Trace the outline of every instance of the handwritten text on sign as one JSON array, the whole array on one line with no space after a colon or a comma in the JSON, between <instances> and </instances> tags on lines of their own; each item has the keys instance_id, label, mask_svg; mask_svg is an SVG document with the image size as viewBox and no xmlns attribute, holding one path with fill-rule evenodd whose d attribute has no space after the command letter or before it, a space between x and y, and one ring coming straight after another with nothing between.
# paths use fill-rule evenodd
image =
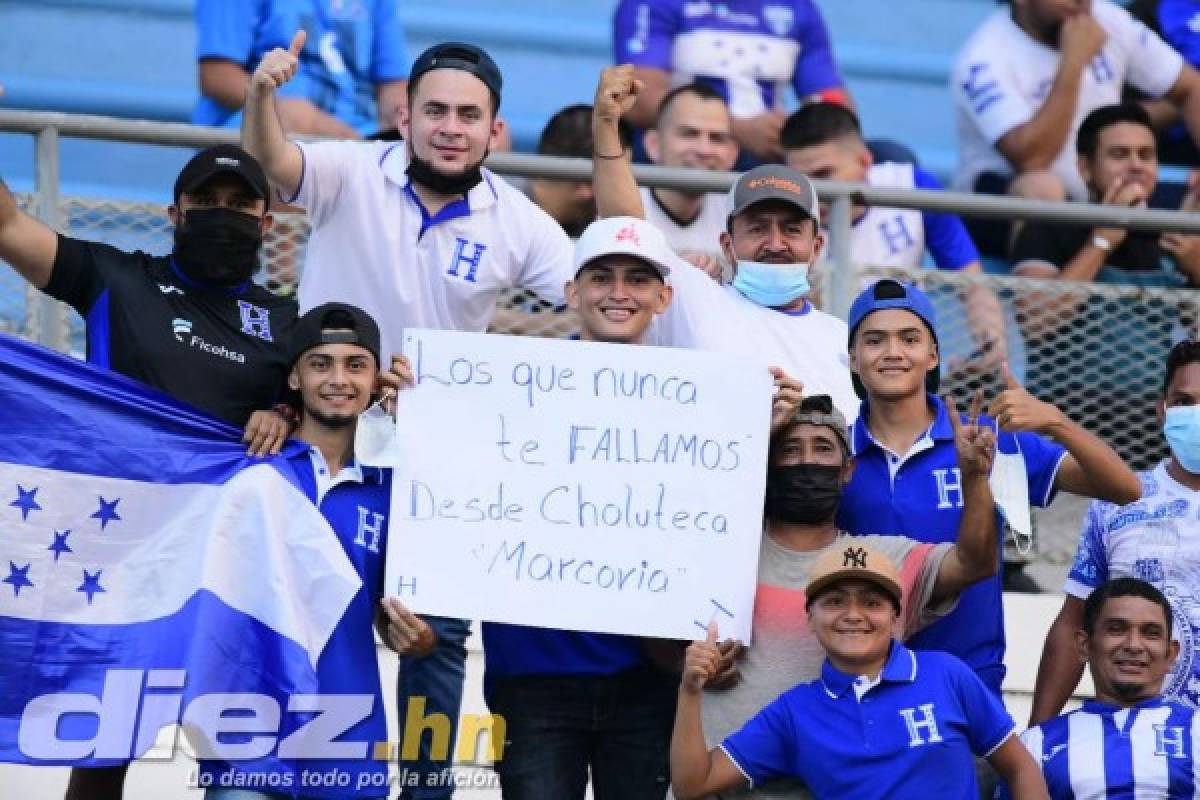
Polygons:
<instances>
[{"instance_id":1,"label":"handwritten text on sign","mask_svg":"<svg viewBox=\"0 0 1200 800\"><path fill-rule=\"evenodd\" d=\"M761 528L772 380L765 366L723 355L671 349L410 329L403 342L419 385L402 393L397 414L399 463L394 476L386 591L423 613L568 629L692 639L715 617L722 635L749 640Z\"/></svg>"}]
</instances>

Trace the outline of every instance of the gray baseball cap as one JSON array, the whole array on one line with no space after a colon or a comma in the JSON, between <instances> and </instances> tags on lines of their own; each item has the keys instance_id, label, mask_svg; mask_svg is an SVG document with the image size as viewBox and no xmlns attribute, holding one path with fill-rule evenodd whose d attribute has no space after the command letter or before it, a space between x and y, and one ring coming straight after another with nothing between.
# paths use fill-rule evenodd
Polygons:
<instances>
[{"instance_id":1,"label":"gray baseball cap","mask_svg":"<svg viewBox=\"0 0 1200 800\"><path fill-rule=\"evenodd\" d=\"M758 166L742 175L728 193L728 219L738 215L752 205L767 200L777 200L793 205L813 219L819 219L819 208L817 194L809 179L799 171L781 164L769 164Z\"/></svg>"}]
</instances>

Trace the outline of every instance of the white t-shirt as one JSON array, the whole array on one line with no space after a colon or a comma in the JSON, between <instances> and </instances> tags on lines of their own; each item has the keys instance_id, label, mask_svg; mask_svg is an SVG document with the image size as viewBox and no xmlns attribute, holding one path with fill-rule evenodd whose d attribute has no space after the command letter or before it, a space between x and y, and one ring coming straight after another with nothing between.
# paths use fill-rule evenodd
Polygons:
<instances>
[{"instance_id":1,"label":"white t-shirt","mask_svg":"<svg viewBox=\"0 0 1200 800\"><path fill-rule=\"evenodd\" d=\"M381 329L384 358L401 351L401 330L414 327L483 332L491 319L499 291L509 288L526 288L553 302L562 302L564 283L572 277L573 248L560 226L519 191L485 168L483 181L467 193L466 202L456 201L429 220L408 183L406 150L403 143L320 142L300 144L306 163L295 202L307 210L312 226L298 297L302 312L329 300L359 305L376 319Z\"/></svg>"},{"instance_id":2,"label":"white t-shirt","mask_svg":"<svg viewBox=\"0 0 1200 800\"><path fill-rule=\"evenodd\" d=\"M925 250L925 235L923 217L920 210L868 206L865 215L851 227L851 256L854 264L895 267L913 269L921 267ZM865 183L873 187L914 189L914 169L911 164L895 163L881 163L870 166Z\"/></svg>"},{"instance_id":3,"label":"white t-shirt","mask_svg":"<svg viewBox=\"0 0 1200 800\"><path fill-rule=\"evenodd\" d=\"M1086 516L1075 559L1065 584L1066 594L1082 599L1107 580L1119 577L1134 577L1150 582L1162 591L1170 603L1174 617L1174 636L1181 644L1180 652L1162 689L1162 694L1200 708L1200 520L1200 493L1181 485L1170 476L1164 462L1151 471L1139 473L1142 489L1141 499L1131 504L1123 506L1093 500Z\"/></svg>"},{"instance_id":4,"label":"white t-shirt","mask_svg":"<svg viewBox=\"0 0 1200 800\"><path fill-rule=\"evenodd\" d=\"M654 320L643 338L645 344L680 347L737 354L762 363L764 367L776 366L803 383L805 395L828 394L848 420L857 417L859 402L851 384L847 354L848 330L844 322L809 305L801 312L784 312L756 305L731 286L721 286L698 269L680 260L672 269L669 279L674 288L674 298L665 312Z\"/></svg>"},{"instance_id":5,"label":"white t-shirt","mask_svg":"<svg viewBox=\"0 0 1200 800\"><path fill-rule=\"evenodd\" d=\"M719 237L725 231L728 205L726 195L719 193L706 193L699 215L691 223L681 224L662 207L649 188L641 188L641 197L646 220L662 232L672 250L678 253L700 253L721 256Z\"/></svg>"},{"instance_id":6,"label":"white t-shirt","mask_svg":"<svg viewBox=\"0 0 1200 800\"><path fill-rule=\"evenodd\" d=\"M951 92L955 98L960 160L954 188L970 191L977 177L985 172L1013 175L1013 168L994 145L1003 135L1032 119L1050 91L1060 62L1060 52L1036 41L1014 24L1009 6L996 11L969 39L957 56L951 79ZM1091 12L1109 36L1100 53L1083 72L1079 98L1067 141L1049 169L1065 181L1071 198L1083 201L1088 195L1076 167L1075 137L1082 120L1095 108L1120 102L1122 89L1127 83L1156 98L1164 95L1177 80L1184 63L1182 57L1153 32L1123 9L1106 0L1094 0Z\"/></svg>"}]
</instances>

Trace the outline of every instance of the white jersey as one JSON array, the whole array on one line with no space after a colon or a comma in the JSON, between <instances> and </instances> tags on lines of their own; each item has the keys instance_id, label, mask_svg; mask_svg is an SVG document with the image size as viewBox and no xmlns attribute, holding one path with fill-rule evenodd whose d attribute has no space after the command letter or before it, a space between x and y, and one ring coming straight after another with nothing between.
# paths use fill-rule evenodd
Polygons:
<instances>
[{"instance_id":1,"label":"white jersey","mask_svg":"<svg viewBox=\"0 0 1200 800\"><path fill-rule=\"evenodd\" d=\"M302 312L330 300L361 306L380 323L384 358L401 351L401 330L416 327L483 332L491 319L500 290L516 287L530 289L551 302L561 302L566 281L572 277L573 248L560 226L519 191L485 168L481 183L430 219L408 183L406 150L403 143L322 142L302 145L304 172L295 201L307 210L312 226L298 297Z\"/></svg>"},{"instance_id":2,"label":"white jersey","mask_svg":"<svg viewBox=\"0 0 1200 800\"><path fill-rule=\"evenodd\" d=\"M649 188L641 188L641 197L646 220L662 232L669 246L677 253L701 253L722 257L719 239L721 233L725 231L729 204L724 193L706 193L699 215L689 223L681 224L656 200Z\"/></svg>"},{"instance_id":3,"label":"white jersey","mask_svg":"<svg viewBox=\"0 0 1200 800\"><path fill-rule=\"evenodd\" d=\"M1124 507L1101 501L1093 501L1086 516L1076 556L1065 585L1067 594L1083 599L1094 589L1107 580L1118 577L1134 577L1150 582L1162 591L1170 602L1174 616L1174 634L1182 648L1163 690L1163 695L1200 707L1200 493L1182 486L1168 474L1165 461L1153 470L1138 474L1143 488L1141 499Z\"/></svg>"},{"instance_id":4,"label":"white jersey","mask_svg":"<svg viewBox=\"0 0 1200 800\"><path fill-rule=\"evenodd\" d=\"M1050 92L1060 62L1060 52L1034 40L1013 22L1009 6L997 10L970 38L958 54L951 78L951 91L955 99L960 161L955 183L957 190L971 191L977 176L988 171L1010 176L1015 171L994 144L1008 132L1032 119ZM1088 195L1076 168L1075 137L1083 118L1098 107L1120 102L1122 89L1127 83L1151 96L1162 97L1178 79L1184 63L1182 57L1151 30L1108 0L1093 0L1092 13L1108 36L1103 48L1083 72L1078 102L1065 145L1049 169L1065 181L1071 198L1084 201Z\"/></svg>"},{"instance_id":5,"label":"white jersey","mask_svg":"<svg viewBox=\"0 0 1200 800\"><path fill-rule=\"evenodd\" d=\"M853 263L861 265L895 267L914 269L921 267L926 246L923 216L920 210L868 206L865 215L853 224L851 231L851 255ZM915 185L913 165L901 163L878 163L869 168L865 183L873 187L912 189Z\"/></svg>"},{"instance_id":6,"label":"white jersey","mask_svg":"<svg viewBox=\"0 0 1200 800\"><path fill-rule=\"evenodd\" d=\"M695 267L681 261L672 268L669 280L674 288L673 300L664 313L656 318L643 338L645 344L680 347L737 354L761 363L764 367L777 366L802 383L806 395L829 394L840 411L850 420L857 416L859 401L853 390L849 374L847 349L848 331L844 322L809 305L801 312L788 313L760 306L747 299L731 286L722 286Z\"/></svg>"}]
</instances>

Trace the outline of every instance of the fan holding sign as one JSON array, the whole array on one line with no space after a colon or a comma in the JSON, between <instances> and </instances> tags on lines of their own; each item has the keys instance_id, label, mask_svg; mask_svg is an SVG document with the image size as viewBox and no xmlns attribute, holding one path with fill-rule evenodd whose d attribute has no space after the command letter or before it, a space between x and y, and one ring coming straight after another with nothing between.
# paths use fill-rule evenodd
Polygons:
<instances>
[{"instance_id":1,"label":"fan holding sign","mask_svg":"<svg viewBox=\"0 0 1200 800\"><path fill-rule=\"evenodd\" d=\"M484 619L488 705L507 722L507 750L497 767L506 797L583 798L590 769L596 798L663 798L676 682L653 665L645 645L657 639L690 640L716 615L730 634L748 638L757 566L773 381L767 368L709 354L630 346L672 299L666 277L676 261L657 230L636 218L612 218L593 223L578 241L575 278L565 286L569 305L580 315L582 343L410 329L403 340L418 385L404 394L398 419L399 462L395 474L386 590L420 613ZM792 413L801 387L777 373L774 404L781 417Z\"/></svg>"}]
</instances>

